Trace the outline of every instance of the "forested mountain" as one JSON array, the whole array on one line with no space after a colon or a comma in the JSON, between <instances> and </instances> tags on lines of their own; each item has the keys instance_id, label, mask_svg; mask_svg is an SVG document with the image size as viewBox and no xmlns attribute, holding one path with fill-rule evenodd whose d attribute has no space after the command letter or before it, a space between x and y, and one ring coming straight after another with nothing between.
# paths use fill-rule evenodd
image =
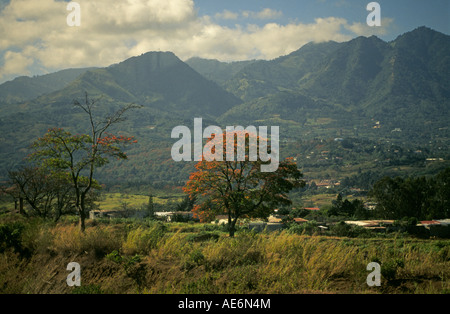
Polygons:
<instances>
[{"instance_id":1,"label":"forested mountain","mask_svg":"<svg viewBox=\"0 0 450 314\"><path fill-rule=\"evenodd\" d=\"M171 52L150 52L104 68L69 70L38 78L20 78L0 85L0 144L1 176L18 165L27 152L28 145L50 127L60 127L82 133L86 123L84 114L72 106L74 99L82 100L86 91L94 99L99 98L98 115L103 116L128 103L143 105L141 109L129 113L129 120L118 126L117 131L138 138L139 144L129 150L130 159L125 163L113 163L101 170L100 175L109 180L177 184L186 180L193 163L176 163L171 160L170 149L176 140L170 138L173 126L184 125L193 129L193 118L204 117L204 126L253 125L279 125L283 156L295 156L300 167L312 176L326 173L342 177L354 175L357 168L365 167L377 171L391 166L410 165L426 168L425 158L449 159L450 119L450 36L422 27L402 35L392 42L385 42L376 37L359 37L347 42L309 43L291 54L272 60L246 61L229 63L195 58L183 62ZM331 150L330 157L321 153Z\"/></svg>"},{"instance_id":2,"label":"forested mountain","mask_svg":"<svg viewBox=\"0 0 450 314\"><path fill-rule=\"evenodd\" d=\"M59 90L76 79L78 76L93 68L82 68L80 69L68 69L45 75L32 77L28 77L22 76L0 85L0 104L11 104L31 100L39 96Z\"/></svg>"},{"instance_id":3,"label":"forested mountain","mask_svg":"<svg viewBox=\"0 0 450 314\"><path fill-rule=\"evenodd\" d=\"M244 103L238 107L233 108L222 117L224 121L244 120L261 123L278 118L296 121L306 128L298 128L299 132L306 134L311 128L307 121L322 119L322 124L332 135L342 131L347 136L358 134L367 136L371 138L390 137L400 138L422 144L432 139L449 137L450 111L450 83L449 79L450 67L450 36L422 27L403 35L391 42L385 42L375 37L359 37L347 42L311 43L290 54L271 61L257 61L247 66L222 85L226 89L242 99Z\"/></svg>"},{"instance_id":4,"label":"forested mountain","mask_svg":"<svg viewBox=\"0 0 450 314\"><path fill-rule=\"evenodd\" d=\"M217 60L205 59L195 57L184 61L191 67L199 73L206 78L216 82L222 84L233 78L234 76L246 66L257 61L252 60L248 61L239 61L227 63L228 62L221 62Z\"/></svg>"}]
</instances>

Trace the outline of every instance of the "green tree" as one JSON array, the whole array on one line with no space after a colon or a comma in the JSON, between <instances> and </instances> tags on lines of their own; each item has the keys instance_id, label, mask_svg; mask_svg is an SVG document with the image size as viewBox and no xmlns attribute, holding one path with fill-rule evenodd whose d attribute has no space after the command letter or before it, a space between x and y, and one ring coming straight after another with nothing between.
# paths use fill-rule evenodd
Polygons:
<instances>
[{"instance_id":1,"label":"green tree","mask_svg":"<svg viewBox=\"0 0 450 314\"><path fill-rule=\"evenodd\" d=\"M30 155L30 159L41 163L42 169L50 169L56 172L65 172L69 174L71 185L74 191L75 195L74 199L75 207L80 218L80 230L84 232L85 228L85 220L88 214L86 201L89 193L95 184L94 176L96 168L101 167L109 162L109 158L114 157L121 159L127 159L127 156L120 146L127 144L136 142L133 137L117 136L107 133L107 130L113 125L123 121L125 112L133 108L138 108L134 105L127 105L106 118L98 120L94 117L94 111L97 101L89 99L86 92L85 102L81 103L77 101L73 102L75 106L82 109L88 116L90 126L90 130L89 134L78 134L74 135L60 128L49 129L45 135L34 142L32 146L33 153Z\"/></svg>"},{"instance_id":2,"label":"green tree","mask_svg":"<svg viewBox=\"0 0 450 314\"><path fill-rule=\"evenodd\" d=\"M373 188L370 192L370 196L377 202L377 212L380 217L388 219L401 219L405 217L415 217L419 219L431 219L446 218L450 214L449 203L450 195L449 187L450 167L439 173L434 177L412 177L404 179L397 177L395 178L385 177L375 183Z\"/></svg>"},{"instance_id":3,"label":"green tree","mask_svg":"<svg viewBox=\"0 0 450 314\"><path fill-rule=\"evenodd\" d=\"M296 187L302 187L306 184L301 180L302 174L298 169L296 164L290 159L280 162L278 169L274 172L262 172L260 167L263 163L259 157L257 161L250 161L248 157L243 161L227 161L225 148L229 145L224 145L223 152L224 156L223 161L208 161L204 159L196 164L197 171L192 173L184 189L191 198L197 198L197 205L193 208L194 216L202 221L213 221L216 214L228 214L228 225L230 238L234 236L236 223L240 217L257 217L266 218L280 205L288 205L292 203L286 194ZM256 135L241 134L237 132L237 136L246 136L246 143L250 142L248 137ZM236 141L234 147L236 156L237 148ZM225 135L223 143L227 143ZM246 151L250 148L247 144Z\"/></svg>"},{"instance_id":4,"label":"green tree","mask_svg":"<svg viewBox=\"0 0 450 314\"><path fill-rule=\"evenodd\" d=\"M71 201L72 188L68 184L68 178L62 173L49 173L40 168L30 167L24 167L16 171L9 171L9 182L12 186L14 191L19 193L21 197L29 204L31 210L22 209L22 214L26 216L38 216L44 218L52 218L56 221L64 214L70 212L73 205Z\"/></svg>"},{"instance_id":5,"label":"green tree","mask_svg":"<svg viewBox=\"0 0 450 314\"><path fill-rule=\"evenodd\" d=\"M435 191L434 197L432 201L431 210L432 210L431 214L436 218L446 218L450 217L450 168L446 168L446 169L437 174L434 179L433 183L433 187Z\"/></svg>"},{"instance_id":6,"label":"green tree","mask_svg":"<svg viewBox=\"0 0 450 314\"><path fill-rule=\"evenodd\" d=\"M385 177L375 183L373 188L370 192L370 196L377 202L376 210L379 217L386 219L395 219L403 217L398 215L398 211L401 201L398 196L402 185L404 180L398 177L394 179L389 177Z\"/></svg>"}]
</instances>

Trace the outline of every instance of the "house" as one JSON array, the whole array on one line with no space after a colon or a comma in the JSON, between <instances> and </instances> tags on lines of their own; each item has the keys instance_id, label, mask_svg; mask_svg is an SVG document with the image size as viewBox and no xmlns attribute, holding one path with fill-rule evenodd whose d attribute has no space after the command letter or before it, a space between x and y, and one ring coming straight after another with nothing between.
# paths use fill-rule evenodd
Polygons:
<instances>
[{"instance_id":1,"label":"house","mask_svg":"<svg viewBox=\"0 0 450 314\"><path fill-rule=\"evenodd\" d=\"M441 223L439 221L435 220L432 220L428 221L420 221L418 225L420 226L429 227L433 225L435 226L437 225L441 225Z\"/></svg>"},{"instance_id":2,"label":"house","mask_svg":"<svg viewBox=\"0 0 450 314\"><path fill-rule=\"evenodd\" d=\"M281 223L261 222L250 222L248 226L248 227L250 230L254 230L257 232L261 232L265 231L270 232L281 230L285 227L285 224Z\"/></svg>"},{"instance_id":3,"label":"house","mask_svg":"<svg viewBox=\"0 0 450 314\"><path fill-rule=\"evenodd\" d=\"M182 220L189 220L193 219L193 213L189 211L190 212L155 212L155 216L160 219L170 222Z\"/></svg>"},{"instance_id":4,"label":"house","mask_svg":"<svg viewBox=\"0 0 450 314\"><path fill-rule=\"evenodd\" d=\"M346 224L360 226L366 229L377 231L386 231L386 227L390 226L394 224L394 220L361 220L359 221L345 221Z\"/></svg>"},{"instance_id":5,"label":"house","mask_svg":"<svg viewBox=\"0 0 450 314\"><path fill-rule=\"evenodd\" d=\"M228 224L228 215L218 215L215 217L215 221L211 222L213 224L224 225Z\"/></svg>"},{"instance_id":6,"label":"house","mask_svg":"<svg viewBox=\"0 0 450 314\"><path fill-rule=\"evenodd\" d=\"M427 158L426 161L429 162L437 162L435 161L441 162L446 161L442 158Z\"/></svg>"},{"instance_id":7,"label":"house","mask_svg":"<svg viewBox=\"0 0 450 314\"><path fill-rule=\"evenodd\" d=\"M89 219L108 218L117 218L122 217L122 213L120 211L104 210L93 210L89 212Z\"/></svg>"},{"instance_id":8,"label":"house","mask_svg":"<svg viewBox=\"0 0 450 314\"><path fill-rule=\"evenodd\" d=\"M435 220L439 222L440 222L441 225L448 226L450 225L450 219L443 219L439 220Z\"/></svg>"},{"instance_id":9,"label":"house","mask_svg":"<svg viewBox=\"0 0 450 314\"><path fill-rule=\"evenodd\" d=\"M430 236L434 237L445 238L450 238L450 219L445 219L441 220L420 221L418 225L423 227L429 231Z\"/></svg>"},{"instance_id":10,"label":"house","mask_svg":"<svg viewBox=\"0 0 450 314\"><path fill-rule=\"evenodd\" d=\"M268 222L271 223L281 223L283 218L283 216L277 215L271 215L270 217L269 215Z\"/></svg>"},{"instance_id":11,"label":"house","mask_svg":"<svg viewBox=\"0 0 450 314\"><path fill-rule=\"evenodd\" d=\"M377 205L377 203L373 202L368 202L364 203L364 205L365 209L370 210L375 210Z\"/></svg>"},{"instance_id":12,"label":"house","mask_svg":"<svg viewBox=\"0 0 450 314\"><path fill-rule=\"evenodd\" d=\"M148 212L143 210L91 210L89 213L89 219L108 218L138 218L142 219L146 217L148 214Z\"/></svg>"}]
</instances>

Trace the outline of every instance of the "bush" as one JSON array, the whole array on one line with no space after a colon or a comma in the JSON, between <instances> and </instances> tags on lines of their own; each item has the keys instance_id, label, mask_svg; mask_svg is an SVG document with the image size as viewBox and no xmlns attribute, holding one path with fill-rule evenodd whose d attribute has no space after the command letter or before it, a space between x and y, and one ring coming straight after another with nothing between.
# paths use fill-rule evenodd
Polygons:
<instances>
[{"instance_id":1,"label":"bush","mask_svg":"<svg viewBox=\"0 0 450 314\"><path fill-rule=\"evenodd\" d=\"M396 259L394 260L390 260L386 262L381 265L381 273L384 278L389 281L395 280L397 276L398 269L404 267L404 261L401 259Z\"/></svg>"},{"instance_id":2,"label":"bush","mask_svg":"<svg viewBox=\"0 0 450 314\"><path fill-rule=\"evenodd\" d=\"M160 241L163 237L167 228L161 223L153 223L148 230L143 227L139 227L136 229L130 231L124 244L123 245L123 249L126 254L147 254L151 250L157 247Z\"/></svg>"},{"instance_id":3,"label":"bush","mask_svg":"<svg viewBox=\"0 0 450 314\"><path fill-rule=\"evenodd\" d=\"M312 235L315 233L320 231L317 222L313 221L309 221L301 224L294 223L290 224L290 225L288 229L288 233L301 235L303 234Z\"/></svg>"},{"instance_id":4,"label":"bush","mask_svg":"<svg viewBox=\"0 0 450 314\"><path fill-rule=\"evenodd\" d=\"M81 235L81 251L93 252L97 258L103 258L107 253L120 248L122 243L120 237L116 237L112 236L113 233L106 228L96 227L87 229L85 233Z\"/></svg>"},{"instance_id":5,"label":"bush","mask_svg":"<svg viewBox=\"0 0 450 314\"><path fill-rule=\"evenodd\" d=\"M0 253L3 253L6 249L12 248L16 252L22 254L25 250L22 244L21 238L23 230L26 228L22 223L18 222L0 225Z\"/></svg>"},{"instance_id":6,"label":"bush","mask_svg":"<svg viewBox=\"0 0 450 314\"><path fill-rule=\"evenodd\" d=\"M59 226L52 229L53 241L51 248L54 251L63 254L76 254L84 252L93 252L97 258L102 258L108 253L114 250L120 249L122 241L122 239L109 229L104 227L95 227L87 228L83 234L79 229L79 227L71 226Z\"/></svg>"},{"instance_id":7,"label":"bush","mask_svg":"<svg viewBox=\"0 0 450 314\"><path fill-rule=\"evenodd\" d=\"M190 235L185 239L190 242L200 242L212 240L217 241L220 237L220 235L216 233L212 232L199 231L201 232Z\"/></svg>"},{"instance_id":8,"label":"bush","mask_svg":"<svg viewBox=\"0 0 450 314\"><path fill-rule=\"evenodd\" d=\"M205 257L202 252L201 249L195 249L189 254L188 259L184 262L183 269L188 271L198 266L201 266L205 261Z\"/></svg>"},{"instance_id":9,"label":"bush","mask_svg":"<svg viewBox=\"0 0 450 314\"><path fill-rule=\"evenodd\" d=\"M74 287L72 294L83 294L81 295L88 294L103 294L103 292L99 286L97 285L88 285L84 286Z\"/></svg>"}]
</instances>

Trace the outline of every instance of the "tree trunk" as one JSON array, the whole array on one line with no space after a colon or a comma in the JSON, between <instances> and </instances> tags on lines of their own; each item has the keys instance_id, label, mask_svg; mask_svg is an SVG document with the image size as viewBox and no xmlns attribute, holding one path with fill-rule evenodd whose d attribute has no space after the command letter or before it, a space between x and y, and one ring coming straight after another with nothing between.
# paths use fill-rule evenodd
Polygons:
<instances>
[{"instance_id":1,"label":"tree trunk","mask_svg":"<svg viewBox=\"0 0 450 314\"><path fill-rule=\"evenodd\" d=\"M236 219L230 221L232 222L229 225L229 235L230 237L234 237L235 233L235 226L237 221L237 217Z\"/></svg>"},{"instance_id":2,"label":"tree trunk","mask_svg":"<svg viewBox=\"0 0 450 314\"><path fill-rule=\"evenodd\" d=\"M82 208L80 211L79 209L79 215L80 217L79 222L80 230L83 234L85 231L85 220L86 216L84 211Z\"/></svg>"},{"instance_id":3,"label":"tree trunk","mask_svg":"<svg viewBox=\"0 0 450 314\"><path fill-rule=\"evenodd\" d=\"M21 196L19 199L19 214L23 214L23 199Z\"/></svg>"},{"instance_id":4,"label":"tree trunk","mask_svg":"<svg viewBox=\"0 0 450 314\"><path fill-rule=\"evenodd\" d=\"M85 191L81 193L80 198L80 203L78 207L78 209L80 216L80 231L84 233L85 231L85 221L86 217L85 200L87 191Z\"/></svg>"}]
</instances>

